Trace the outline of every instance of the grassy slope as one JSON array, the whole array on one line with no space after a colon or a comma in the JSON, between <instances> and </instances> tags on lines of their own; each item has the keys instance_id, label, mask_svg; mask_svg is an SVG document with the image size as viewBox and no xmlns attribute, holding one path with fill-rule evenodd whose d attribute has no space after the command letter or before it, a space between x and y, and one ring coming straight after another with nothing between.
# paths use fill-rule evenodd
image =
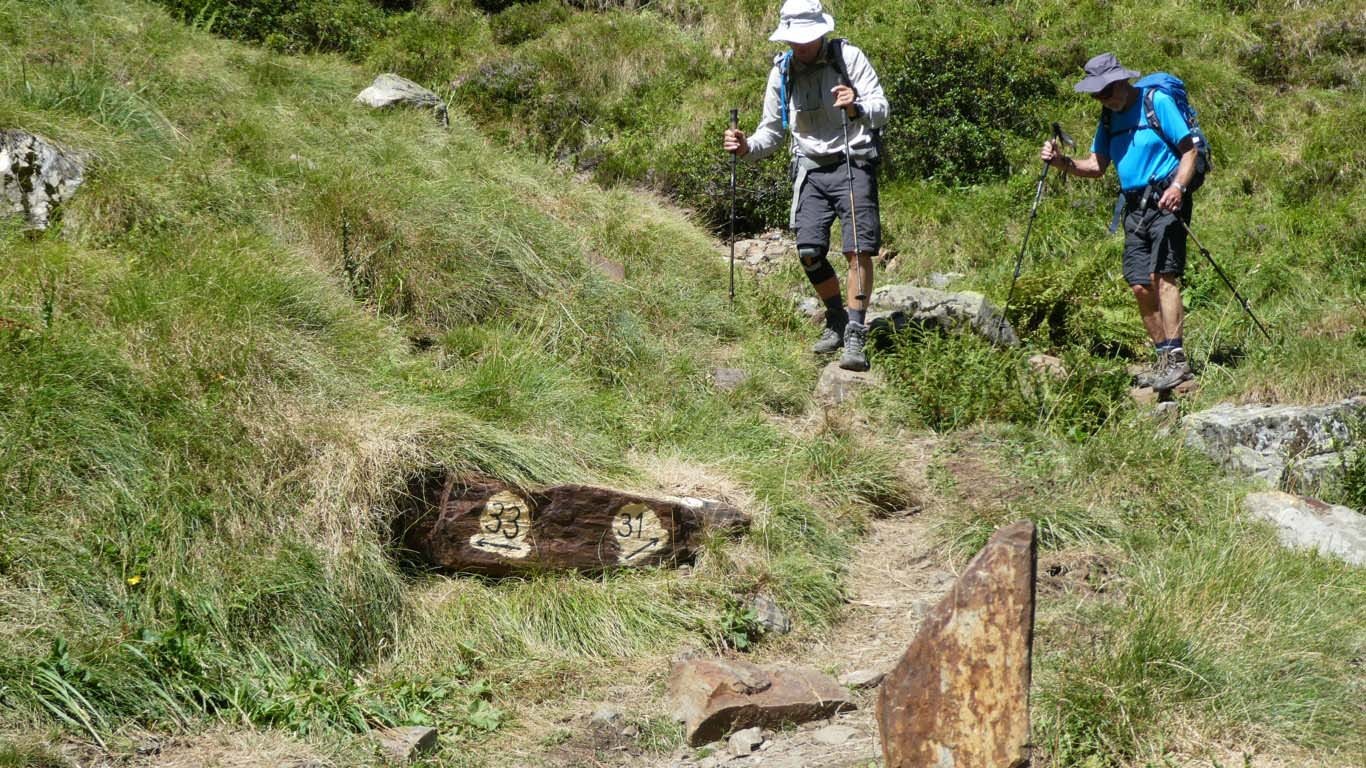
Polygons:
<instances>
[{"instance_id":1,"label":"grassy slope","mask_svg":"<svg viewBox=\"0 0 1366 768\"><path fill-rule=\"evenodd\" d=\"M369 115L347 103L368 76L336 60L283 58L189 33L142 6L108 2L50 4L40 12L0 2L1 119L95 151L97 172L68 211L65 232L33 240L6 231L0 313L42 330L6 334L0 363L4 542L0 546L0 680L5 730L114 733L136 721L157 728L211 716L332 733L429 711L460 735L494 724L477 683L542 682L586 659L665 651L684 637L717 638L729 595L765 581L815 625L834 611L841 536L812 505L842 509L889 481L886 462L831 426L814 444L794 445L761 415L802 413L814 374L781 296L802 282L795 268L765 288L747 286L735 314L714 288L724 283L703 237L678 217L627 192L586 191L534 161L485 140L461 120L445 135L419 115ZM949 341L883 363L907 384L870 403L890 425L934 425L954 435L940 460L982 452L1020 492L995 500L960 491L964 513L944 535L966 553L998 522L1027 514L1043 524L1049 558L1096 559L1104 593L1064 594L1040 612L1040 741L1054 764L1140 762L1213 740L1260 749L1302 749L1347 766L1361 754L1362 577L1330 562L1278 552L1267 532L1236 521L1240 486L1153 432L1124 399L1116 362L1091 351L1133 343L1138 326L1114 268L1119 245L1096 236L1110 201L1100 184L1052 187L1035 229L1022 306L1067 310L1057 336L1079 377L1036 401L990 414L971 405L981 391L1008 392L1022 362ZM1214 4L913 4L843 2L833 7L846 33L884 62L910 30L926 26L1019 41L1055 67L1064 87L1092 47L1118 49L1131 66L1170 68L1191 80L1220 168L1200 197L1199 234L1282 339L1263 346L1208 269L1192 274L1190 337L1200 363L1212 350L1245 355L1238 365L1208 363L1195 407L1222 399L1334 399L1366 379L1362 193L1361 94L1317 68L1360 72L1360 57L1322 48L1324 22L1362 23L1345 2L1290 13L1278 2L1233 12ZM754 547L714 549L685 587L662 574L493 584L406 582L383 557L379 518L406 471L443 462L531 480L592 479L648 485L640 470L663 460L741 483L763 515ZM716 1L693 13L613 17L619 35L592 35L602 18L581 15L520 49L553 65L564 40L587 41L564 81L618 110L639 100L650 120L600 132L624 165L673 141L694 140L718 104L756 105L770 4ZM1037 138L1020 135L1009 148L1019 170L1006 181L957 191L915 182L887 186L886 225L902 255L892 279L957 268L988 293L1003 294L1033 188ZM458 26L463 48L424 60L399 35L371 58L433 80L449 66L503 56L462 1L430 4L419 43ZM1244 56L1269 19L1284 22L1291 88L1256 82ZM1095 108L1064 90L1043 108L1084 141ZM710 394L704 374L723 357L756 373L734 397ZM631 279L621 287L597 278L584 260L592 252L626 263ZM953 433L982 417L1016 424ZM1050 346L1048 326L1033 331L1034 347ZM409 337L436 342L414 354Z\"/></svg>"},{"instance_id":2,"label":"grassy slope","mask_svg":"<svg viewBox=\"0 0 1366 768\"><path fill-rule=\"evenodd\" d=\"M498 725L483 683L509 680L494 665L670 649L683 639L720 643L729 596L764 582L818 626L837 606L840 542L834 520L889 482L888 463L833 429L799 445L763 417L802 408L814 373L795 352L797 329L775 296L746 289L736 310L726 306L723 273L710 242L680 215L629 191L603 192L577 186L544 164L493 146L458 118L448 134L421 113L374 114L350 103L368 77L334 58L289 59L193 33L148 5L99 0L45 4L0 3L1 124L22 126L89 153L91 174L57 230L32 238L7 225L0 277L0 314L25 325L0 337L0 522L0 716L9 734L60 728L103 743L137 725L160 729L215 718L323 734L434 717L456 738ZM665 573L445 586L404 577L386 555L385 511L410 472L433 466L475 469L526 482L595 480L651 488L645 470L665 461L702 471L718 466L744 485L760 527L742 552L718 547L683 585ZM737 393L719 395L707 382L715 360L738 359L756 373ZM592 255L624 263L630 280L614 285L589 266ZM801 478L826 478L862 457L859 469L812 493Z\"/></svg>"}]
</instances>

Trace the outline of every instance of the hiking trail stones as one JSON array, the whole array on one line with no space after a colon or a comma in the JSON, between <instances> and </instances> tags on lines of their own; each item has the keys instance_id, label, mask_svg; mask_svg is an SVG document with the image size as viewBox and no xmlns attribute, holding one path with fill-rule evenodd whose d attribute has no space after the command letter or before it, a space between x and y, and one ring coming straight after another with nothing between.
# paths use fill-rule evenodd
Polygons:
<instances>
[{"instance_id":1,"label":"hiking trail stones","mask_svg":"<svg viewBox=\"0 0 1366 768\"><path fill-rule=\"evenodd\" d=\"M1317 550L1325 556L1335 556L1355 566L1366 567L1366 516L1344 506L1330 505L1315 499L1301 497L1278 491L1249 494L1244 501L1245 508L1254 518L1271 522L1276 526L1279 540L1283 546L1292 549Z\"/></svg>"},{"instance_id":2,"label":"hiking trail stones","mask_svg":"<svg viewBox=\"0 0 1366 768\"><path fill-rule=\"evenodd\" d=\"M1030 759L1029 699L1036 568L1036 537L1033 522L1023 521L1000 529L973 559L947 595L928 613L917 636L880 686L876 712L887 768L1022 768Z\"/></svg>"},{"instance_id":3,"label":"hiking trail stones","mask_svg":"<svg viewBox=\"0 0 1366 768\"><path fill-rule=\"evenodd\" d=\"M840 367L837 360L826 365L818 380L815 393L816 399L825 404L833 406L855 397L864 391L882 386L882 379L875 369L861 372L847 370Z\"/></svg>"},{"instance_id":4,"label":"hiking trail stones","mask_svg":"<svg viewBox=\"0 0 1366 768\"><path fill-rule=\"evenodd\" d=\"M376 77L372 84L358 94L355 101L374 108L385 108L395 105L405 105L432 110L441 127L449 127L448 108L444 101L431 91L407 79L391 73L385 73Z\"/></svg>"},{"instance_id":5,"label":"hiking trail stones","mask_svg":"<svg viewBox=\"0 0 1366 768\"><path fill-rule=\"evenodd\" d=\"M797 724L827 718L853 707L848 691L831 678L814 670L797 668L766 670L743 660L676 659L670 674L668 685L674 718L685 724L687 744L696 746L716 740L729 733L749 728L776 728L786 723Z\"/></svg>"},{"instance_id":6,"label":"hiking trail stones","mask_svg":"<svg viewBox=\"0 0 1366 768\"><path fill-rule=\"evenodd\" d=\"M995 345L1010 347L1019 345L1019 339L1009 322L1003 320L1001 312L980 293L972 292L951 293L908 284L897 284L875 289L870 297L868 321L874 332L880 329L900 330L910 325L952 333L971 331L985 338Z\"/></svg>"},{"instance_id":7,"label":"hiking trail stones","mask_svg":"<svg viewBox=\"0 0 1366 768\"><path fill-rule=\"evenodd\" d=\"M437 745L438 733L435 728L419 726L410 726L386 729L376 733L380 747L387 761L393 764L405 765L423 755L434 751Z\"/></svg>"},{"instance_id":8,"label":"hiking trail stones","mask_svg":"<svg viewBox=\"0 0 1366 768\"><path fill-rule=\"evenodd\" d=\"M72 196L84 180L84 164L79 157L58 147L42 137L19 130L0 130L0 202L9 213L24 215L28 229L46 230L56 207Z\"/></svg>"},{"instance_id":9,"label":"hiking trail stones","mask_svg":"<svg viewBox=\"0 0 1366 768\"><path fill-rule=\"evenodd\" d=\"M1360 395L1334 404L1314 406L1270 406L1221 404L1183 419L1187 444L1201 451L1229 470L1259 478L1275 486L1289 485L1296 478L1295 471L1287 472L1290 467L1308 467L1298 475L1300 480L1310 477L1318 484L1337 479L1332 469L1343 465L1341 450L1353 440L1352 423L1366 418L1366 395Z\"/></svg>"},{"instance_id":10,"label":"hiking trail stones","mask_svg":"<svg viewBox=\"0 0 1366 768\"><path fill-rule=\"evenodd\" d=\"M692 498L648 497L608 489L577 485L556 486L537 491L523 491L491 478L440 474L414 479L396 521L396 533L403 545L425 563L440 570L498 576L553 570L595 570L685 563L693 560L707 531L744 532L751 519L735 507L718 502Z\"/></svg>"}]
</instances>

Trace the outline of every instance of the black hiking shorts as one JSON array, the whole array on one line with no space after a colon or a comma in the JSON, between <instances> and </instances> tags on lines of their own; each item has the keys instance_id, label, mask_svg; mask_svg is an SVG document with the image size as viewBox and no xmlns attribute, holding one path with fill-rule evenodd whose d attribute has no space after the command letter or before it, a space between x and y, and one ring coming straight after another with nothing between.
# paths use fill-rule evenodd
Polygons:
<instances>
[{"instance_id":1,"label":"black hiking shorts","mask_svg":"<svg viewBox=\"0 0 1366 768\"><path fill-rule=\"evenodd\" d=\"M855 252L854 228L856 223L858 239L857 251L876 254L880 250L881 234L876 166L855 161L852 171L856 222L850 219L849 173L843 160L837 163L808 171L799 193L795 221L796 242L799 247L811 246L829 250L831 229L836 216L840 218L842 234L842 253Z\"/></svg>"},{"instance_id":2,"label":"black hiking shorts","mask_svg":"<svg viewBox=\"0 0 1366 768\"><path fill-rule=\"evenodd\" d=\"M1151 285L1153 274L1168 274L1183 277L1187 258L1187 234L1177 217L1189 224L1192 211L1192 196L1185 195L1179 213L1168 213L1156 207L1155 199L1145 208L1138 206L1126 206L1123 219L1125 238L1123 254L1123 271L1128 285Z\"/></svg>"}]
</instances>

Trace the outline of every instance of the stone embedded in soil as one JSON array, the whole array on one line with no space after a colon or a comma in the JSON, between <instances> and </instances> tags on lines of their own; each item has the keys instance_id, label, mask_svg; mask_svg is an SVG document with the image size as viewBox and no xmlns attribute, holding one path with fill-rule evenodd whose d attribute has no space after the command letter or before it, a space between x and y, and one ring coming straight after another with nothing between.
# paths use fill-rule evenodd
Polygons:
<instances>
[{"instance_id":1,"label":"stone embedded in soil","mask_svg":"<svg viewBox=\"0 0 1366 768\"><path fill-rule=\"evenodd\" d=\"M1271 522L1276 526L1279 540L1286 548L1316 550L1321 554L1334 556L1356 566L1366 566L1366 516L1345 506L1331 505L1316 499L1301 497L1277 491L1248 494L1243 505L1253 517Z\"/></svg>"},{"instance_id":2,"label":"stone embedded in soil","mask_svg":"<svg viewBox=\"0 0 1366 768\"><path fill-rule=\"evenodd\" d=\"M750 727L734 733L728 738L728 747L731 754L737 756L748 755L759 749L765 740L762 729L758 727Z\"/></svg>"},{"instance_id":3,"label":"stone embedded in soil","mask_svg":"<svg viewBox=\"0 0 1366 768\"><path fill-rule=\"evenodd\" d=\"M674 717L685 724L687 744L695 746L713 741L733 731L757 727L774 729L786 724L798 724L831 717L839 712L854 708L847 691L833 679L814 670L797 668L766 670L746 661L717 659L692 659L674 663L668 684Z\"/></svg>"},{"instance_id":4,"label":"stone embedded in soil","mask_svg":"<svg viewBox=\"0 0 1366 768\"><path fill-rule=\"evenodd\" d=\"M386 73L377 76L370 86L361 91L355 99L356 102L378 109L398 105L403 105L432 110L435 117L443 127L448 127L448 109L446 103L433 92L414 82L395 74Z\"/></svg>"},{"instance_id":5,"label":"stone embedded in soil","mask_svg":"<svg viewBox=\"0 0 1366 768\"><path fill-rule=\"evenodd\" d=\"M839 679L840 684L848 688L858 690L873 688L879 685L885 677L885 672L877 670L859 670L843 674Z\"/></svg>"},{"instance_id":6,"label":"stone embedded in soil","mask_svg":"<svg viewBox=\"0 0 1366 768\"><path fill-rule=\"evenodd\" d=\"M80 157L59 147L40 136L20 130L0 130L0 213L5 212L22 215L28 229L45 230L59 205L73 195L84 180L84 165Z\"/></svg>"},{"instance_id":7,"label":"stone embedded in soil","mask_svg":"<svg viewBox=\"0 0 1366 768\"><path fill-rule=\"evenodd\" d=\"M873 370L862 372L851 371L840 368L837 360L826 365L819 378L815 393L817 400L830 405L836 405L853 398L864 391L881 386L881 379L878 373Z\"/></svg>"},{"instance_id":8,"label":"stone embedded in soil","mask_svg":"<svg viewBox=\"0 0 1366 768\"><path fill-rule=\"evenodd\" d=\"M947 292L906 284L884 286L876 289L870 298L868 321L875 331L888 328L897 330L912 326L952 333L971 331L998 346L1017 346L1019 339L1010 323L1003 319L1001 311L981 294L974 292Z\"/></svg>"},{"instance_id":9,"label":"stone embedded in soil","mask_svg":"<svg viewBox=\"0 0 1366 768\"><path fill-rule=\"evenodd\" d=\"M1024 520L997 531L967 567L947 595L928 613L917 636L878 690L877 719L887 768L936 768L950 764L958 768L1018 768L1029 763L1030 747L1028 700L1030 679L1036 568L1036 541L1034 524Z\"/></svg>"},{"instance_id":10,"label":"stone embedded in soil","mask_svg":"<svg viewBox=\"0 0 1366 768\"><path fill-rule=\"evenodd\" d=\"M859 735L857 730L851 727L842 725L829 725L815 732L812 737L817 743L832 746L840 745Z\"/></svg>"},{"instance_id":11,"label":"stone embedded in soil","mask_svg":"<svg viewBox=\"0 0 1366 768\"><path fill-rule=\"evenodd\" d=\"M747 373L741 369L729 368L716 368L713 372L712 377L713 383L716 388L723 391L733 391L743 384L748 378Z\"/></svg>"},{"instance_id":12,"label":"stone embedded in soil","mask_svg":"<svg viewBox=\"0 0 1366 768\"><path fill-rule=\"evenodd\" d=\"M386 729L377 733L381 749L388 761L399 764L406 764L420 756L434 751L437 744L438 734L435 728L419 726L410 726Z\"/></svg>"},{"instance_id":13,"label":"stone embedded in soil","mask_svg":"<svg viewBox=\"0 0 1366 768\"><path fill-rule=\"evenodd\" d=\"M438 570L499 576L557 570L597 571L614 568L680 564L693 561L707 531L747 531L750 518L735 507L718 502L691 498L647 497L603 488L575 485L556 486L538 491L523 491L491 478L452 475L432 475L415 480L396 522L396 532L410 553Z\"/></svg>"},{"instance_id":14,"label":"stone embedded in soil","mask_svg":"<svg viewBox=\"0 0 1366 768\"><path fill-rule=\"evenodd\" d=\"M1354 419L1366 418L1366 396L1359 396L1328 405L1310 406L1275 405L1271 406L1221 404L1183 419L1187 444L1206 454L1226 468L1241 474L1254 476L1274 485L1285 483L1286 466L1339 450L1353 439L1351 424Z\"/></svg>"},{"instance_id":15,"label":"stone embedded in soil","mask_svg":"<svg viewBox=\"0 0 1366 768\"><path fill-rule=\"evenodd\" d=\"M756 594L749 599L748 608L754 612L758 624L763 627L765 631L777 634L788 634L792 628L792 623L788 614L769 596L762 594Z\"/></svg>"}]
</instances>

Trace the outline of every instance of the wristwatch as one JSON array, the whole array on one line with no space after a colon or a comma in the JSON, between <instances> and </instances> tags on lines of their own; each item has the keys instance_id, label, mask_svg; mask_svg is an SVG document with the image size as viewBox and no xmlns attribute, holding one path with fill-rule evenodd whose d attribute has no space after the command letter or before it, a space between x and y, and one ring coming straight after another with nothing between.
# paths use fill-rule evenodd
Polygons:
<instances>
[{"instance_id":1,"label":"wristwatch","mask_svg":"<svg viewBox=\"0 0 1366 768\"><path fill-rule=\"evenodd\" d=\"M1187 192L1187 187L1179 182L1174 180L1171 185L1175 187L1179 190L1184 194Z\"/></svg>"}]
</instances>

